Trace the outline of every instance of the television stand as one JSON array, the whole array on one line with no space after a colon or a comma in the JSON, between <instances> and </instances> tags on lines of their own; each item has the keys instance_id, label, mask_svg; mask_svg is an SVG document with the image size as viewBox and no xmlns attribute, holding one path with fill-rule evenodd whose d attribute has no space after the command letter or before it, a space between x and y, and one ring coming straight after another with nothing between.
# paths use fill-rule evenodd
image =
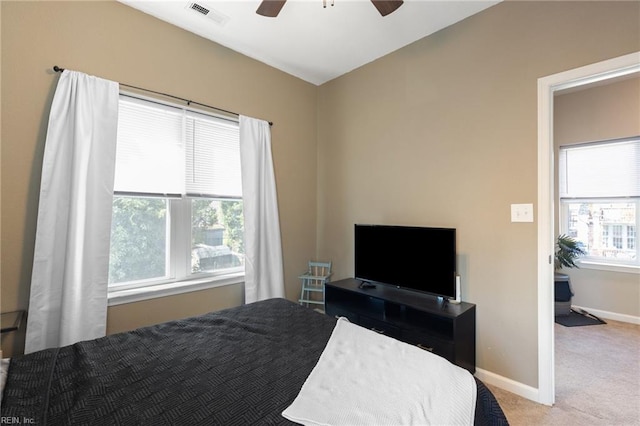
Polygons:
<instances>
[{"instance_id":1,"label":"television stand","mask_svg":"<svg viewBox=\"0 0 640 426\"><path fill-rule=\"evenodd\" d=\"M384 285L378 285L374 288L360 288L360 282L354 278L325 283L325 311L327 315L346 317L351 322L432 352L475 374L475 342L476 338L475 311L475 304L463 302L456 304L447 303L446 299Z\"/></svg>"}]
</instances>

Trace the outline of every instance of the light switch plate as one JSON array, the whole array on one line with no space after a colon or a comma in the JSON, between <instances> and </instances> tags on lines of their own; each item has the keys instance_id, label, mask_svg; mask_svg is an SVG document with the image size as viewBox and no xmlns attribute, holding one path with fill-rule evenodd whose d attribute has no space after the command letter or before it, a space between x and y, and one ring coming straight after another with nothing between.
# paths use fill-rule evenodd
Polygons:
<instances>
[{"instance_id":1,"label":"light switch plate","mask_svg":"<svg viewBox=\"0 0 640 426\"><path fill-rule=\"evenodd\" d=\"M511 204L511 222L534 222L533 213L533 204Z\"/></svg>"}]
</instances>

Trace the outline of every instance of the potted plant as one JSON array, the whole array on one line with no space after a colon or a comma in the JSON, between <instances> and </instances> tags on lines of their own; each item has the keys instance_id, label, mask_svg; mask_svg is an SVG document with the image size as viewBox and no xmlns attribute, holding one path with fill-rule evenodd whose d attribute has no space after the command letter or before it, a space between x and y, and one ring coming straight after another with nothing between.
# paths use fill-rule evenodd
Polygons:
<instances>
[{"instance_id":1,"label":"potted plant","mask_svg":"<svg viewBox=\"0 0 640 426\"><path fill-rule=\"evenodd\" d=\"M586 253L582 247L580 242L569 236L564 234L557 236L554 266L556 271L565 268L578 268L578 266L575 262L579 257L585 255Z\"/></svg>"},{"instance_id":2,"label":"potted plant","mask_svg":"<svg viewBox=\"0 0 640 426\"><path fill-rule=\"evenodd\" d=\"M579 268L575 262L579 257L586 254L580 243L573 238L564 234L557 236L554 265L556 270L554 282L555 315L569 315L571 308L571 302L574 294L570 284L570 280L568 275L556 272L563 268Z\"/></svg>"}]
</instances>

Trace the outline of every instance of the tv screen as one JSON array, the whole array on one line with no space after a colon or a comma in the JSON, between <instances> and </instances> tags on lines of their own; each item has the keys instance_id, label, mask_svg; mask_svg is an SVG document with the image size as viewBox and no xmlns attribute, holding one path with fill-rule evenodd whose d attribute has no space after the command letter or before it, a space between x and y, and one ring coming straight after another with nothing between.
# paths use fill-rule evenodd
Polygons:
<instances>
[{"instance_id":1,"label":"tv screen","mask_svg":"<svg viewBox=\"0 0 640 426\"><path fill-rule=\"evenodd\" d=\"M455 278L456 274L456 230L452 228L443 228L355 224L354 242L355 250L355 278L362 281L384 284L406 289L414 290L448 298L456 298Z\"/></svg>"}]
</instances>

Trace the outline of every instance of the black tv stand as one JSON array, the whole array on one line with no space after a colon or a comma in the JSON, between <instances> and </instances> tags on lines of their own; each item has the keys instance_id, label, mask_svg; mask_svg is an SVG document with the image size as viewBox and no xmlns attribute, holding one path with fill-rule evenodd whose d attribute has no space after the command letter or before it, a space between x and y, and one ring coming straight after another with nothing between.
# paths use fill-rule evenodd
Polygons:
<instances>
[{"instance_id":1,"label":"black tv stand","mask_svg":"<svg viewBox=\"0 0 640 426\"><path fill-rule=\"evenodd\" d=\"M463 302L456 304L448 303L447 299L384 285L377 285L373 288L361 288L361 283L353 278L325 283L325 312L329 315L346 317L352 322L432 352L475 374L475 304Z\"/></svg>"}]
</instances>

